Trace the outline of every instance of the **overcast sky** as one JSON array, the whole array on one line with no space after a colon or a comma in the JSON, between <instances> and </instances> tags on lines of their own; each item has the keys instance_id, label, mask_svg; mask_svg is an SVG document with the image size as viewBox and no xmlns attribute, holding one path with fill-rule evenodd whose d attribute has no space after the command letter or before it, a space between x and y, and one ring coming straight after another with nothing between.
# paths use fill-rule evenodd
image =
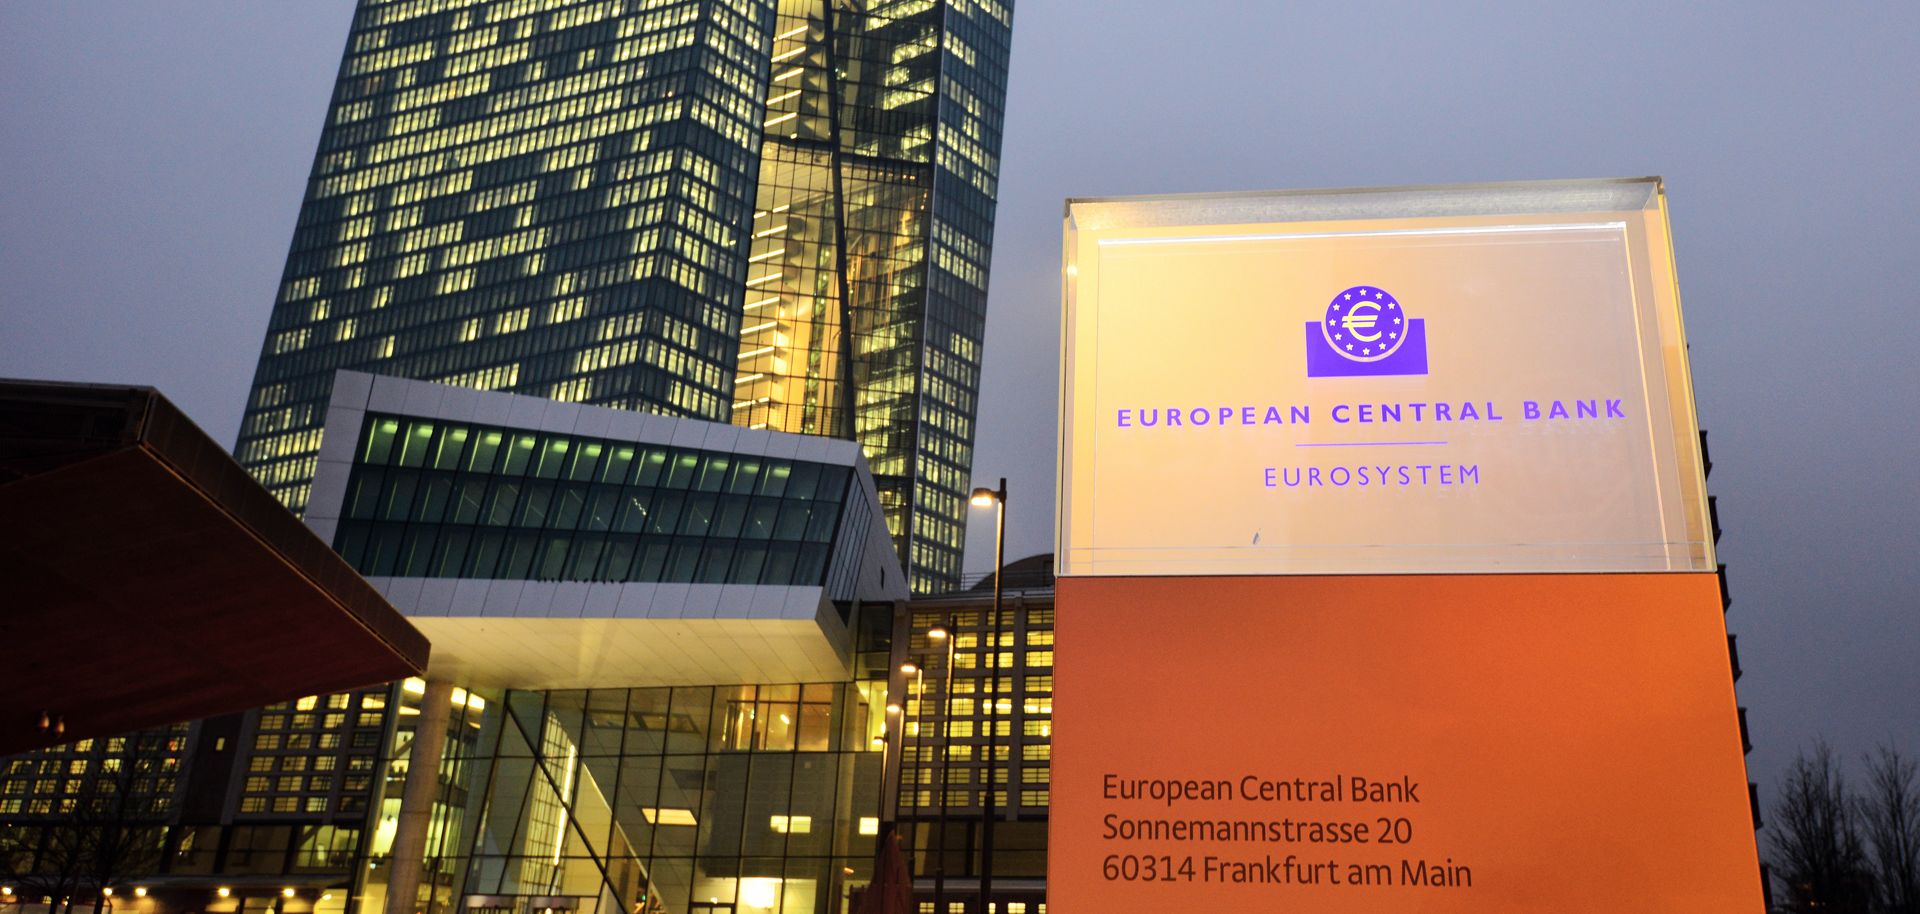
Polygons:
<instances>
[{"instance_id":1,"label":"overcast sky","mask_svg":"<svg viewBox=\"0 0 1920 914\"><path fill-rule=\"evenodd\" d=\"M1701 423L1710 430L1729 575L1754 743L1753 774L1768 787L1796 750L1821 734L1849 756L1890 738L1920 753L1920 605L1916 605L1920 434L1920 153L1920 3L1295 2L1024 0L1017 12L976 466L979 481L1010 477L1009 554L1051 549L1061 200L1073 196L1657 174L1667 179ZM352 0L66 3L0 2L0 375L157 385L223 443L233 440L350 19ZM974 525L968 569L991 567L991 524Z\"/></svg>"}]
</instances>

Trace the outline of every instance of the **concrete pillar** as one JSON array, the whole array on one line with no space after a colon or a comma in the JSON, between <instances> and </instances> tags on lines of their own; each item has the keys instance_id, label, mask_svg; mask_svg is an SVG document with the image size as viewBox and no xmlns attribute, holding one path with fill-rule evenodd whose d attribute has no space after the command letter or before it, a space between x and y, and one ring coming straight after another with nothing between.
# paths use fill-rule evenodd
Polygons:
<instances>
[{"instance_id":1,"label":"concrete pillar","mask_svg":"<svg viewBox=\"0 0 1920 914\"><path fill-rule=\"evenodd\" d=\"M446 680L428 680L422 699L416 732L409 753L409 763L389 859L389 875L386 896L386 914L416 914L418 889L422 876L433 803L439 792L438 773L446 739L454 684Z\"/></svg>"}]
</instances>

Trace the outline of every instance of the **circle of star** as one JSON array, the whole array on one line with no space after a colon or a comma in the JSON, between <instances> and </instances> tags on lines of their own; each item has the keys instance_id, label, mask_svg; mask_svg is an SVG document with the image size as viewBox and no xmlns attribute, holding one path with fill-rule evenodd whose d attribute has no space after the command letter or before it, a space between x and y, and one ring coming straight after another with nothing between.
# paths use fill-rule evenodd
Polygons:
<instances>
[{"instance_id":1,"label":"circle of star","mask_svg":"<svg viewBox=\"0 0 1920 914\"><path fill-rule=\"evenodd\" d=\"M1396 298L1381 288L1369 286L1355 286L1336 294L1328 305L1321 326L1327 344L1338 354L1352 361L1367 362L1377 361L1393 354L1404 341L1404 314ZM1358 326L1348 320L1350 315L1358 315Z\"/></svg>"}]
</instances>

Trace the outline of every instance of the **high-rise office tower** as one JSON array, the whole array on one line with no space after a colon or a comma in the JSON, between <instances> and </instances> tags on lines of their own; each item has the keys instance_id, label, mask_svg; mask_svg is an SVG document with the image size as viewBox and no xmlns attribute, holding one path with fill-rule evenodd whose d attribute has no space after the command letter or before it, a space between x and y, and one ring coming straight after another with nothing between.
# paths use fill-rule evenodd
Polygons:
<instances>
[{"instance_id":1,"label":"high-rise office tower","mask_svg":"<svg viewBox=\"0 0 1920 914\"><path fill-rule=\"evenodd\" d=\"M686 669L636 655L561 684L441 668L422 681L305 698L194 724L176 775L154 780L167 831L158 855L121 873L148 911L319 913L381 909L414 741L431 712L448 715L443 779L417 873L428 911L842 911L866 878L886 789L887 725L890 620L902 574L880 574L881 591L836 592L837 571L854 565L810 531L834 500L754 488L741 467L791 461L805 480L871 478L844 498L882 515L916 591L948 591L958 582L1011 13L1011 0L360 0L235 452L279 499L301 513L398 601L454 589L435 648L442 659L498 623L452 624L451 606L494 613L473 591L622 593L617 617L695 606L740 643L701 640L706 668ZM664 440L615 432L623 421L589 408L522 402L491 418L448 407L467 392L409 394L367 406L448 456L447 441L530 435L529 446L581 454L650 441L693 477L610 476L612 462L546 479L539 463L411 464L424 450L382 448L334 402L339 368L856 442L870 474L829 441L682 423ZM321 466L323 429L330 449L382 477L483 471L490 523L442 511L438 483L349 503ZM31 822L0 822L0 841L59 833L27 793L72 796L92 745L8 761L0 786ZM762 618L808 587L822 593L814 639L836 644L836 663L804 670L768 666L752 650L789 619ZM576 481L589 500L618 496L643 513L603 515L562 506ZM572 668L528 639L485 637L512 655ZM605 429L540 424L568 411L599 414ZM859 567L888 567L886 537L876 537ZM675 645L622 629L628 642ZM593 651L621 640L585 635Z\"/></svg>"},{"instance_id":2,"label":"high-rise office tower","mask_svg":"<svg viewBox=\"0 0 1920 914\"><path fill-rule=\"evenodd\" d=\"M875 473L901 557L918 592L945 590L957 585L970 470L1012 7L997 0L873 0L863 3L779 0L733 410L736 424L857 439Z\"/></svg>"},{"instance_id":3,"label":"high-rise office tower","mask_svg":"<svg viewBox=\"0 0 1920 914\"><path fill-rule=\"evenodd\" d=\"M352 29L244 418L236 456L296 512L307 502L333 371L342 368L860 441L876 476L894 539L917 591L941 591L957 584L972 439L1011 17L1011 0L361 0Z\"/></svg>"}]
</instances>

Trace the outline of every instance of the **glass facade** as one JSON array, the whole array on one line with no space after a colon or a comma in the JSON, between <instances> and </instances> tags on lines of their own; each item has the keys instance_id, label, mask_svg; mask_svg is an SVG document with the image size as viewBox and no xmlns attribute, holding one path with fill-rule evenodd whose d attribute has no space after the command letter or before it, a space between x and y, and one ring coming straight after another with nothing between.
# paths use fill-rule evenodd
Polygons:
<instances>
[{"instance_id":1,"label":"glass facade","mask_svg":"<svg viewBox=\"0 0 1920 914\"><path fill-rule=\"evenodd\" d=\"M240 787L236 821L289 815L338 813L347 824L367 814L369 788L377 771L388 719L389 688L384 687L309 697L268 706L261 711L246 742L249 752Z\"/></svg>"},{"instance_id":2,"label":"glass facade","mask_svg":"<svg viewBox=\"0 0 1920 914\"><path fill-rule=\"evenodd\" d=\"M369 415L364 425L335 542L335 549L361 572L371 576L594 581L632 581L821 586L852 476L847 466L527 431L419 418Z\"/></svg>"},{"instance_id":3,"label":"glass facade","mask_svg":"<svg viewBox=\"0 0 1920 914\"><path fill-rule=\"evenodd\" d=\"M1054 597L1050 588L1010 590L997 627L988 593L907 603L901 640L887 644L888 613L862 616L853 675L841 682L541 691L454 690L425 857L419 909L427 914L577 912L844 912L871 876L874 840L885 821L898 821L923 912L932 902L931 878L944 856L947 904L976 913L989 789L995 811L995 898L1000 911L1043 911L1051 736ZM193 770L181 771L188 727L168 733L151 788L166 827L163 855L140 868L158 878L159 911L238 912L273 903L292 914L383 910L394 831L426 686L417 679L342 696L310 696L253 712L224 757L207 745L221 721L202 723ZM8 760L0 797L42 804L0 833L0 851L39 841L64 796L130 747L101 740ZM230 765L233 779L212 785L216 805L199 807L184 781ZM216 885L247 883L269 880L226 901L208 897ZM955 631L952 656L925 632L937 624ZM887 672L910 660L922 673L886 681ZM889 699L902 706L892 732L885 729ZM888 751L898 753L894 778L882 786ZM298 887L296 897L273 901L279 885ZM404 441L405 422L387 434Z\"/></svg>"},{"instance_id":4,"label":"glass facade","mask_svg":"<svg viewBox=\"0 0 1920 914\"><path fill-rule=\"evenodd\" d=\"M869 880L879 819L881 756L871 743L883 726L884 682L510 692L482 700L483 711L453 725L471 736L447 752L427 863L430 885L422 912L562 910L584 914L644 912L840 912L853 889ZM364 910L385 898L377 866L359 900Z\"/></svg>"},{"instance_id":5,"label":"glass facade","mask_svg":"<svg viewBox=\"0 0 1920 914\"><path fill-rule=\"evenodd\" d=\"M296 513L309 502L335 370L344 369L853 440L864 449L898 554L916 593L958 586L1012 10L999 0L359 0L235 448L240 463ZM426 894L434 910L843 911L869 875L883 799L879 748L889 636L872 601L856 623L855 673L836 683L512 693L458 692L428 846ZM859 529L835 543L852 482L848 467L384 415L360 439L334 544L361 572L377 576L820 585L863 548ZM422 690L401 682L199 721L173 741L151 786L167 827L149 907L212 914L378 911ZM51 819L111 754L90 745L7 760L0 786L0 850L12 856Z\"/></svg>"},{"instance_id":6,"label":"glass facade","mask_svg":"<svg viewBox=\"0 0 1920 914\"><path fill-rule=\"evenodd\" d=\"M771 0L362 0L358 7L244 418L236 457L296 512L305 506L333 371L343 368L724 421L728 412L755 175L772 14Z\"/></svg>"},{"instance_id":7,"label":"glass facade","mask_svg":"<svg viewBox=\"0 0 1920 914\"><path fill-rule=\"evenodd\" d=\"M102 812L117 811L136 821L168 815L175 806L189 725L182 725L110 738L84 740L0 760L0 816L98 817ZM0 851L18 851L38 844L41 834L15 833L10 822L0 819Z\"/></svg>"},{"instance_id":8,"label":"glass facade","mask_svg":"<svg viewBox=\"0 0 1920 914\"><path fill-rule=\"evenodd\" d=\"M970 471L1012 6L995 0L362 0L355 18L235 450L242 464L297 513L308 499L333 370L348 369L859 441L873 469L898 551L917 593L957 587Z\"/></svg>"},{"instance_id":9,"label":"glass facade","mask_svg":"<svg viewBox=\"0 0 1920 914\"><path fill-rule=\"evenodd\" d=\"M1043 588L1008 590L996 626L991 591L908 603L908 640L896 647L894 664L912 662L920 672L902 680L904 733L897 814L919 883L923 910L931 910L929 881L944 860L947 902L978 911L975 895L987 844L985 833L989 799L993 810L994 897L999 905L1026 904L1034 911L1045 900L1046 823L1050 805L1054 641L1051 581ZM926 635L936 625L953 631L950 669L947 645Z\"/></svg>"},{"instance_id":10,"label":"glass facade","mask_svg":"<svg viewBox=\"0 0 1920 914\"><path fill-rule=\"evenodd\" d=\"M779 0L756 203L732 419L748 427L847 437L860 442L875 475L893 535L916 592L941 592L958 586L976 402L1012 5L976 2Z\"/></svg>"}]
</instances>

